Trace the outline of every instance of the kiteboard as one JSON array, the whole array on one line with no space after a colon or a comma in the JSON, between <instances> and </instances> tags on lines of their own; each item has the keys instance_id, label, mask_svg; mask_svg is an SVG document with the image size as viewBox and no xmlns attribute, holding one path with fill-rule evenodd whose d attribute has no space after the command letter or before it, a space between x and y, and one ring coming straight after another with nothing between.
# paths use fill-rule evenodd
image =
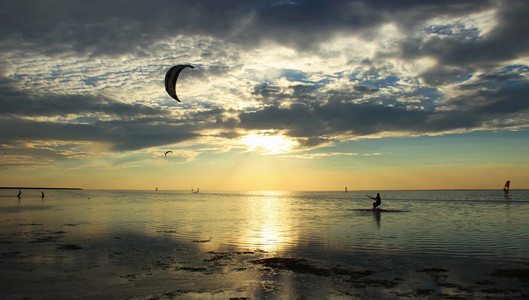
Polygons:
<instances>
[{"instance_id":1,"label":"kiteboard","mask_svg":"<svg viewBox=\"0 0 529 300\"><path fill-rule=\"evenodd\" d=\"M362 208L360 209L351 209L351 211L362 212L372 212L376 213L385 212L392 212L396 213L401 212L411 212L408 210L388 209L383 209L379 208L375 209L369 208Z\"/></svg>"}]
</instances>

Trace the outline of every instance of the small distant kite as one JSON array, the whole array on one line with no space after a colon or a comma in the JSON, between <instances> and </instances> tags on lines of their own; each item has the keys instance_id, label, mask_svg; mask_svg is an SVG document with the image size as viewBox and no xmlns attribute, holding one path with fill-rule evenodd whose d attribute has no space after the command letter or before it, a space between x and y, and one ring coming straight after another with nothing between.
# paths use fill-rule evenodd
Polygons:
<instances>
[{"instance_id":1,"label":"small distant kite","mask_svg":"<svg viewBox=\"0 0 529 300\"><path fill-rule=\"evenodd\" d=\"M166 157L168 153L173 153L173 152L169 150L170 151L166 151L164 155Z\"/></svg>"},{"instance_id":2,"label":"small distant kite","mask_svg":"<svg viewBox=\"0 0 529 300\"><path fill-rule=\"evenodd\" d=\"M172 67L171 67L166 74L165 79L165 88L168 94L174 99L179 102L181 102L176 94L176 84L178 77L182 70L186 68L190 68L192 69L195 67L191 65L177 65Z\"/></svg>"}]
</instances>

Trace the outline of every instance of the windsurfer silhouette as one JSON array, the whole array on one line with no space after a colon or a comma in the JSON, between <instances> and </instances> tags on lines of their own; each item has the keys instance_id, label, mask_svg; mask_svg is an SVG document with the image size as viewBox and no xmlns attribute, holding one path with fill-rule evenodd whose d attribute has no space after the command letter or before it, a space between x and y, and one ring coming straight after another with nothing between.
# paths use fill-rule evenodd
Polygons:
<instances>
[{"instance_id":1,"label":"windsurfer silhouette","mask_svg":"<svg viewBox=\"0 0 529 300\"><path fill-rule=\"evenodd\" d=\"M376 210L378 206L382 205L381 204L381 200L380 193L379 194L378 192L376 197L371 197L373 196L365 195L372 199L376 201L374 202L373 203L373 210Z\"/></svg>"},{"instance_id":2,"label":"windsurfer silhouette","mask_svg":"<svg viewBox=\"0 0 529 300\"><path fill-rule=\"evenodd\" d=\"M505 199L509 199L509 194L510 184L510 180L507 180L505 184L503 190Z\"/></svg>"}]
</instances>

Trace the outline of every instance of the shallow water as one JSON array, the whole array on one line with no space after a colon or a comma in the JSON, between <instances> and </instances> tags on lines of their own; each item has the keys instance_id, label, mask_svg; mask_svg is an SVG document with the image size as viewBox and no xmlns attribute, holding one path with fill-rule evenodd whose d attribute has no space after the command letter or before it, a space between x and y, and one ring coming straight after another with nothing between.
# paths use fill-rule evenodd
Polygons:
<instances>
[{"instance_id":1,"label":"shallow water","mask_svg":"<svg viewBox=\"0 0 529 300\"><path fill-rule=\"evenodd\" d=\"M108 236L138 235L180 243L210 241L203 247L217 250L221 248L254 248L281 253L305 253L316 256L323 249L344 255L360 252L403 254L469 256L507 260L529 260L529 219L527 215L529 204L529 190L516 190L508 201L497 191L382 191L382 208L389 211L373 212L369 210L372 201L365 196L374 192L244 192L238 193L216 192L202 192L198 194L178 191L105 191L93 190L71 191L47 191L44 200L40 196L40 191L25 190L22 199L14 198L15 190L0 190L1 234L12 233L14 228L22 232L28 228L36 228L40 224L59 230L68 227L70 231L87 239Z\"/></svg>"},{"instance_id":2,"label":"shallow water","mask_svg":"<svg viewBox=\"0 0 529 300\"><path fill-rule=\"evenodd\" d=\"M214 192L202 191L198 194L179 191L169 191L45 190L45 198L41 198L38 190L24 190L21 199L16 198L17 190L0 190L0 270L19 270L48 269L60 272L72 272L110 265L115 273L124 272L139 260L144 267L147 261L158 261L163 267L160 257L178 256L180 261L162 262L173 265L185 265L186 261L203 262L204 253L211 251L250 251L271 256L310 258L327 266L353 263L357 267L380 268L397 263L422 265L427 262L477 259L481 262L529 262L529 209L529 190L514 190L510 199L505 199L500 191L485 190L461 191L381 191L383 212L369 211L372 201L364 195L377 192ZM83 250L65 252L58 247L65 244L78 245Z\"/></svg>"}]
</instances>

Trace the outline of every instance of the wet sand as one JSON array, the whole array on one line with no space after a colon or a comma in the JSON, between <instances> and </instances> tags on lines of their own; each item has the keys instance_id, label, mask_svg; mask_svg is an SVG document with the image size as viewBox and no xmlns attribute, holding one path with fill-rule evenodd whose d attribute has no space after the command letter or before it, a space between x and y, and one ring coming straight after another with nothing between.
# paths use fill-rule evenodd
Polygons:
<instances>
[{"instance_id":1,"label":"wet sand","mask_svg":"<svg viewBox=\"0 0 529 300\"><path fill-rule=\"evenodd\" d=\"M8 299L202 299L349 299L353 298L410 299L420 298L433 299L454 299L529 298L529 262L493 262L470 258L438 258L410 256L389 256L380 257L367 253L347 263L335 263L313 259L309 257L284 255L259 249L222 249L205 251L204 248L211 248L212 240L192 240L176 243L129 236L108 236L99 240L85 239L81 236L72 234L72 230L83 225L66 223L58 230L36 223L19 223L20 231L0 235L1 299ZM130 239L141 240L135 245Z\"/></svg>"}]
</instances>

